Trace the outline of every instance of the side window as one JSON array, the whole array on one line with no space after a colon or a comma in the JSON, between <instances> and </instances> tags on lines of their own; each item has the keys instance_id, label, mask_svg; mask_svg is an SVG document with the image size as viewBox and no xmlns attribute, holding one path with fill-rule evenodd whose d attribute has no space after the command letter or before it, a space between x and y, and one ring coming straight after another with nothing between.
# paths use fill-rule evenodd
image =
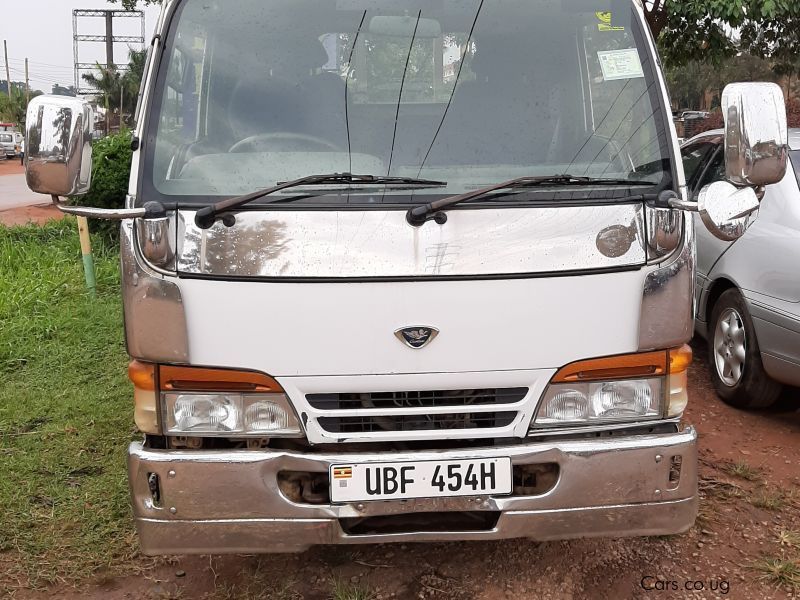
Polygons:
<instances>
[{"instance_id":1,"label":"side window","mask_svg":"<svg viewBox=\"0 0 800 600\"><path fill-rule=\"evenodd\" d=\"M694 188L696 192L708 185L717 181L725 180L726 176L726 167L724 159L724 152L721 146L718 146L715 153L704 171L700 175L700 180Z\"/></svg>"},{"instance_id":2,"label":"side window","mask_svg":"<svg viewBox=\"0 0 800 600\"><path fill-rule=\"evenodd\" d=\"M682 156L687 185L690 190L694 190L694 184L698 175L700 174L700 168L704 163L705 159L712 147L711 143L700 143L686 148L682 150Z\"/></svg>"}]
</instances>

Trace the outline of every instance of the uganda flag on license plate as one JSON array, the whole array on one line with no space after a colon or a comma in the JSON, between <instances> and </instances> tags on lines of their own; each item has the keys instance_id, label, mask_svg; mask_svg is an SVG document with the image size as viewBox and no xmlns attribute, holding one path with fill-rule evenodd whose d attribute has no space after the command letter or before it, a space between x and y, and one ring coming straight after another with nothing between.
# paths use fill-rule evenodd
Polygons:
<instances>
[{"instance_id":1,"label":"uganda flag on license plate","mask_svg":"<svg viewBox=\"0 0 800 600\"><path fill-rule=\"evenodd\" d=\"M352 478L352 466L343 466L341 467L333 467L333 475L334 479L347 479Z\"/></svg>"}]
</instances>

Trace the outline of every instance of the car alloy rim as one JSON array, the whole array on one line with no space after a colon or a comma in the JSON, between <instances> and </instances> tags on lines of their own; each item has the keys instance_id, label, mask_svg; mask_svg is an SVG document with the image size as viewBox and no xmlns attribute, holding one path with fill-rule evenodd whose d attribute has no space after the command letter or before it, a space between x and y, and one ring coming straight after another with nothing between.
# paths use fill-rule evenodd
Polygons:
<instances>
[{"instance_id":1,"label":"car alloy rim","mask_svg":"<svg viewBox=\"0 0 800 600\"><path fill-rule=\"evenodd\" d=\"M746 356L746 333L741 315L734 308L726 308L718 319L714 337L714 354L716 370L720 378L725 385L732 387L739 383L743 374Z\"/></svg>"}]
</instances>

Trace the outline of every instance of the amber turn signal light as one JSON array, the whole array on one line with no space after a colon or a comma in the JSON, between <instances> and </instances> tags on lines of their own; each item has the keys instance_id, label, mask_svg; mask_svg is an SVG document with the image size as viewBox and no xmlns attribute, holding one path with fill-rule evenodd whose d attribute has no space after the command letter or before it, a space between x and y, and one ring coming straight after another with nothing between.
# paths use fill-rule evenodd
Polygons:
<instances>
[{"instance_id":1,"label":"amber turn signal light","mask_svg":"<svg viewBox=\"0 0 800 600\"><path fill-rule=\"evenodd\" d=\"M271 377L260 372L240 370L213 368L159 365L159 386L162 391L179 391L183 390L223 392L227 391L248 392L284 392L279 383Z\"/></svg>"}]
</instances>

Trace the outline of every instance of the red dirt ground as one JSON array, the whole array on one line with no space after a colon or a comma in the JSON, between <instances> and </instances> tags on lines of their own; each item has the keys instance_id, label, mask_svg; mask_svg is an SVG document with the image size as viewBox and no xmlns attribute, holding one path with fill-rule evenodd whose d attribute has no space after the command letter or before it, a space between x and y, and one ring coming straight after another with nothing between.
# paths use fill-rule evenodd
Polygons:
<instances>
[{"instance_id":1,"label":"red dirt ground","mask_svg":"<svg viewBox=\"0 0 800 600\"><path fill-rule=\"evenodd\" d=\"M17 207L0 211L0 224L9 226L18 225L23 225L30 222L40 224L52 219L62 218L63 214L50 203L47 202L45 197L45 201L40 205ZM20 164L19 160L8 159L4 161L0 161L0 176L24 173L24 169Z\"/></svg>"}]
</instances>

